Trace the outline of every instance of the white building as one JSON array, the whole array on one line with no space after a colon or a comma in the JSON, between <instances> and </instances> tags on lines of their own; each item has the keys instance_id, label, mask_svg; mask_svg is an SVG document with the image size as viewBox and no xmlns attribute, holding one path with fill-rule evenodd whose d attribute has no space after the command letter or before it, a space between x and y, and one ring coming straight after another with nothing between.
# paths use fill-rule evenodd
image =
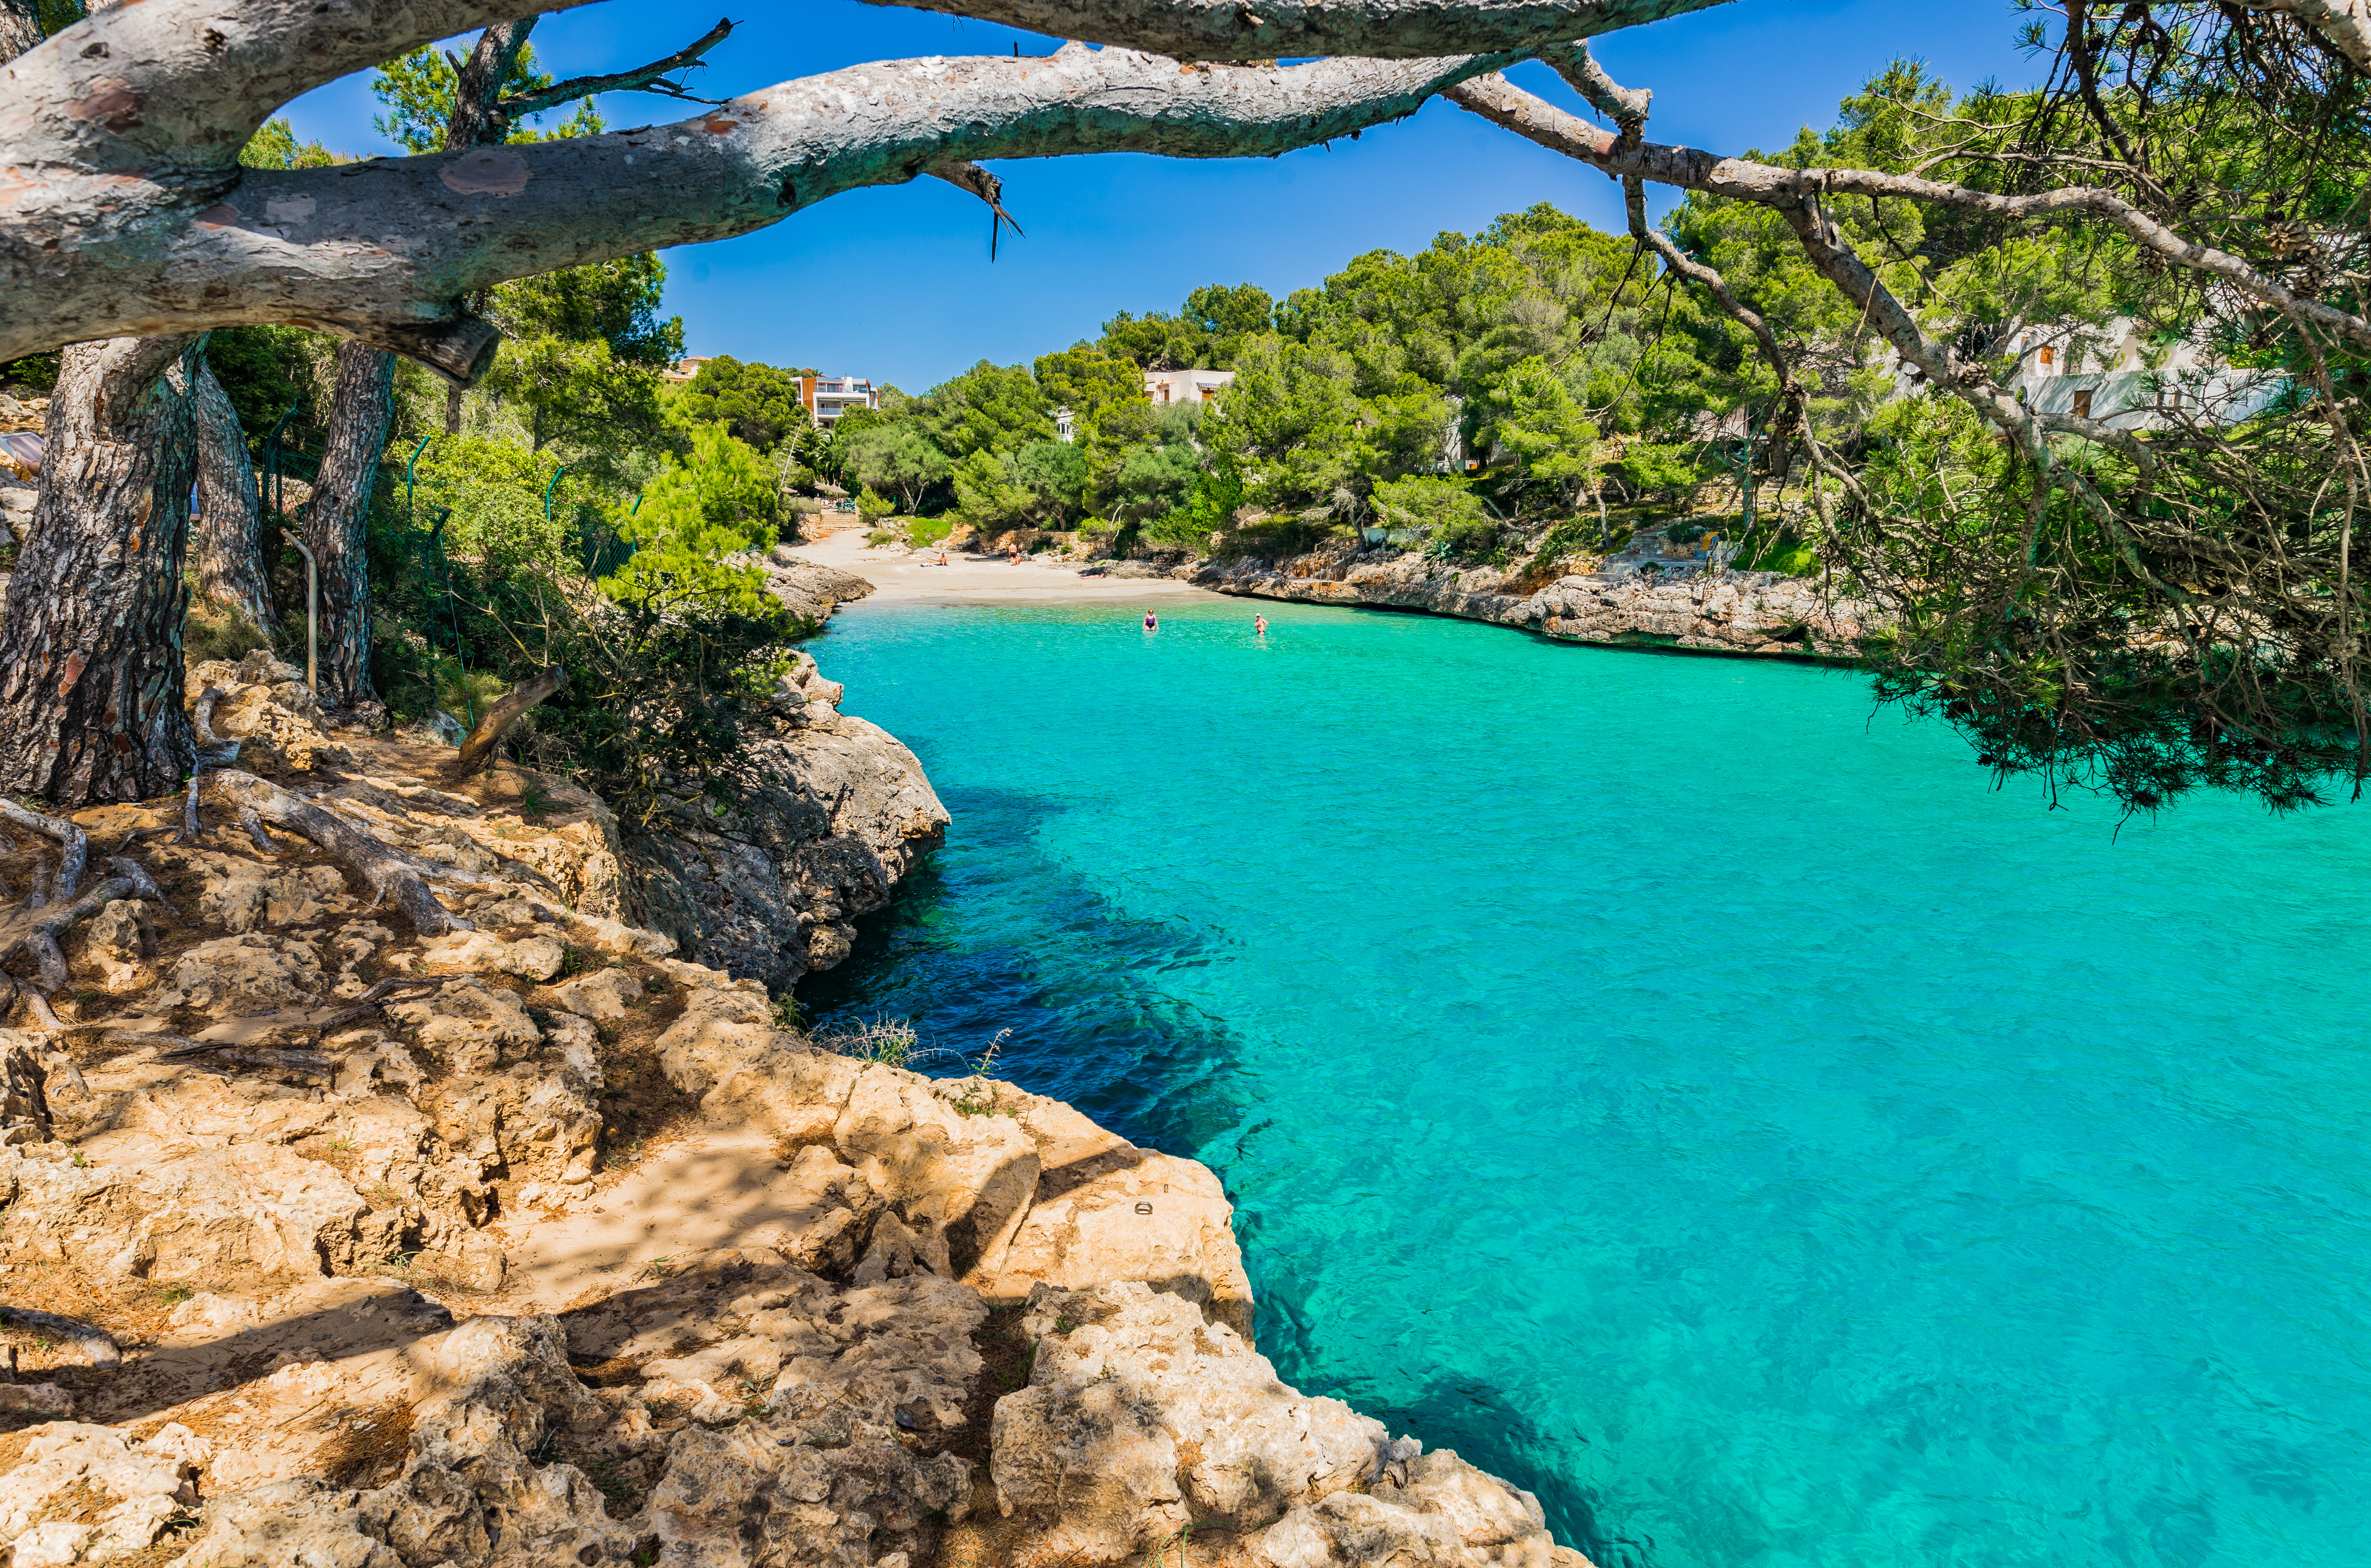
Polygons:
<instances>
[{"instance_id":1,"label":"white building","mask_svg":"<svg viewBox=\"0 0 2371 1568\"><path fill-rule=\"evenodd\" d=\"M2036 413L2067 415L2132 430L2166 428L2176 407L2188 418L2219 425L2234 424L2262 410L2284 386L2286 378L2276 373L2220 365L2189 340L2168 345L2148 340L2133 319L2120 317L2094 332L2060 326L2029 328L2010 343L2020 361L2006 385Z\"/></svg>"},{"instance_id":2,"label":"white building","mask_svg":"<svg viewBox=\"0 0 2371 1568\"><path fill-rule=\"evenodd\" d=\"M869 381L862 378L803 375L800 379L802 400L819 428L828 432L847 411L857 408L878 409L879 394Z\"/></svg>"},{"instance_id":3,"label":"white building","mask_svg":"<svg viewBox=\"0 0 2371 1568\"><path fill-rule=\"evenodd\" d=\"M1233 380L1236 373L1230 371L1201 369L1144 372L1146 397L1156 408L1176 403L1200 404L1209 402L1221 387Z\"/></svg>"}]
</instances>

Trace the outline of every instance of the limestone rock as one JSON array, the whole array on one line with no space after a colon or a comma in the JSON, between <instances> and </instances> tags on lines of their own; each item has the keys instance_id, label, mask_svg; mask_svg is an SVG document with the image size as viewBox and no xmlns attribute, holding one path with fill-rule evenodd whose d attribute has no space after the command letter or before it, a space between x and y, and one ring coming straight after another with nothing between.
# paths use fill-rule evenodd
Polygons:
<instances>
[{"instance_id":1,"label":"limestone rock","mask_svg":"<svg viewBox=\"0 0 2371 1568\"><path fill-rule=\"evenodd\" d=\"M811 971L833 967L849 953L857 917L885 905L893 889L941 841L948 816L913 754L881 729L815 701L796 731L753 742L737 801L728 809L702 797L677 801L648 830L627 841L627 869L641 922L674 936L685 956L783 992Z\"/></svg>"},{"instance_id":2,"label":"limestone rock","mask_svg":"<svg viewBox=\"0 0 2371 1568\"><path fill-rule=\"evenodd\" d=\"M1393 1456L1367 1493L1336 1492L1289 1514L1254 1540L1253 1556L1267 1568L1339 1568L1385 1562L1441 1568L1590 1568L1582 1554L1556 1546L1545 1528L1544 1512L1534 1497L1466 1464L1452 1450L1403 1458Z\"/></svg>"},{"instance_id":3,"label":"limestone rock","mask_svg":"<svg viewBox=\"0 0 2371 1568\"><path fill-rule=\"evenodd\" d=\"M257 650L236 663L219 660L197 664L190 672L189 693L193 699L207 686L220 687L226 695L215 709L213 723L217 735L240 743L239 767L272 772L305 772L320 766L342 766L353 760L351 749L324 732L318 722L318 706L299 668L278 660L270 651Z\"/></svg>"},{"instance_id":4,"label":"limestone rock","mask_svg":"<svg viewBox=\"0 0 2371 1568\"><path fill-rule=\"evenodd\" d=\"M1388 1435L1382 1424L1331 1399L1304 1397L1278 1381L1270 1364L1228 1326L1210 1323L1187 1301L1133 1281L1073 1293L1041 1286L1032 1294L1023 1331L1036 1348L1028 1388L999 1401L993 1421L991 1469L1000 1507L1030 1531L1025 1555L1103 1564L1135 1556L1196 1521L1219 1522L1243 1532L1372 1476Z\"/></svg>"},{"instance_id":5,"label":"limestone rock","mask_svg":"<svg viewBox=\"0 0 2371 1568\"><path fill-rule=\"evenodd\" d=\"M217 1280L244 1274L318 1275L364 1268L398 1251L400 1216L377 1213L333 1170L276 1145L252 1142L209 1147L137 1131L111 1133L86 1141L86 1164L75 1165L55 1145L0 1150L0 1189L14 1188L5 1243L11 1255L76 1262L102 1275L128 1278Z\"/></svg>"},{"instance_id":6,"label":"limestone rock","mask_svg":"<svg viewBox=\"0 0 2371 1568\"><path fill-rule=\"evenodd\" d=\"M1137 1147L1101 1128L1069 1105L996 1083L975 1089L960 1081L935 1086L942 1099L981 1096L991 1114L1011 1116L1038 1147L1043 1166L1031 1206L1000 1255L975 1281L989 1301L1000 1304L1023 1302L1039 1284L1077 1290L1117 1280L1137 1280L1191 1301L1247 1341L1253 1334L1254 1297L1231 1223L1232 1209L1216 1175L1197 1162Z\"/></svg>"},{"instance_id":7,"label":"limestone rock","mask_svg":"<svg viewBox=\"0 0 2371 1568\"><path fill-rule=\"evenodd\" d=\"M0 1540L15 1541L14 1563L24 1566L97 1562L143 1550L155 1542L169 1519L196 1502L195 1473L205 1449L187 1428L172 1424L144 1443L119 1428L59 1421L40 1428L26 1447L26 1462L0 1479ZM77 1488L97 1495L96 1517L87 1523L54 1522L31 1524L50 1500Z\"/></svg>"},{"instance_id":8,"label":"limestone rock","mask_svg":"<svg viewBox=\"0 0 2371 1568\"><path fill-rule=\"evenodd\" d=\"M1346 542L1304 556L1276 561L1209 562L1194 579L1225 593L1295 601L1410 608L1533 629L1548 637L1618 646L1672 647L1744 654L1856 657L1862 640L1883 620L1875 605L1848 599L1826 600L1815 582L1768 572L1733 571L1712 577L1688 569L1675 573L1567 576L1532 594L1510 590L1500 569L1459 567L1414 552L1360 551Z\"/></svg>"},{"instance_id":9,"label":"limestone rock","mask_svg":"<svg viewBox=\"0 0 2371 1568\"><path fill-rule=\"evenodd\" d=\"M159 1011L185 1006L222 1015L257 1014L301 1005L318 997L327 986L318 956L309 942L295 939L250 934L205 941L189 949L174 964L167 978L167 988L154 1005Z\"/></svg>"},{"instance_id":10,"label":"limestone rock","mask_svg":"<svg viewBox=\"0 0 2371 1568\"><path fill-rule=\"evenodd\" d=\"M559 974L565 959L563 945L552 937L536 936L508 941L484 931L469 931L427 940L421 944L422 957L417 971L424 974L507 973L539 983Z\"/></svg>"},{"instance_id":11,"label":"limestone rock","mask_svg":"<svg viewBox=\"0 0 2371 1568\"><path fill-rule=\"evenodd\" d=\"M975 1294L946 1280L920 1276L841 1293L766 1248L694 1257L670 1279L563 1318L576 1359L639 1368L614 1445L630 1448L639 1416L653 1410L687 1412L694 1424L673 1435L647 1514L664 1565L878 1564L923 1558L935 1539L935 1516L962 1516L973 1492L970 1462L938 1448L961 1424L982 1364L968 1337L986 1316ZM751 1536L766 1543L762 1557L743 1548Z\"/></svg>"},{"instance_id":12,"label":"limestone rock","mask_svg":"<svg viewBox=\"0 0 2371 1568\"><path fill-rule=\"evenodd\" d=\"M138 900L110 900L85 928L83 954L87 965L98 971L104 989L117 995L143 990L152 977L143 961L154 954L153 928L145 914L145 905Z\"/></svg>"},{"instance_id":13,"label":"limestone rock","mask_svg":"<svg viewBox=\"0 0 2371 1568\"><path fill-rule=\"evenodd\" d=\"M820 628L840 604L862 599L873 592L873 584L861 576L801 558L788 546L778 546L761 557L739 558L754 560L766 574L768 590L796 616Z\"/></svg>"},{"instance_id":14,"label":"limestone rock","mask_svg":"<svg viewBox=\"0 0 2371 1568\"><path fill-rule=\"evenodd\" d=\"M620 969L605 967L554 985L538 997L551 1007L599 1022L614 1022L625 1017L628 1009L644 1000L644 990L630 974Z\"/></svg>"},{"instance_id":15,"label":"limestone rock","mask_svg":"<svg viewBox=\"0 0 2371 1568\"><path fill-rule=\"evenodd\" d=\"M440 1055L456 1072L477 1072L490 1066L503 1052L533 1046L541 1036L515 994L473 977L452 981L422 997L390 1003L386 1010L392 1017L413 1030L415 1043Z\"/></svg>"}]
</instances>

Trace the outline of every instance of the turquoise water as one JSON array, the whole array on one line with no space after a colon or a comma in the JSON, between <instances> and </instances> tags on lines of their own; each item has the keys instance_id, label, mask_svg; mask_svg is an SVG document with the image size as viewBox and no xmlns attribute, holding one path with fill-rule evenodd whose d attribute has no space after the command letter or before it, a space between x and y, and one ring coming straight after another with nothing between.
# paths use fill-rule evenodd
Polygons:
<instances>
[{"instance_id":1,"label":"turquoise water","mask_svg":"<svg viewBox=\"0 0 2371 1568\"><path fill-rule=\"evenodd\" d=\"M1268 605L1269 646L1253 643L1250 604L1166 604L1151 638L1130 607L852 607L815 650L861 712L915 746L956 819L945 852L840 970L804 993L824 1018L907 1015L936 1043L974 1051L1009 1028L1001 1070L1142 1140L1208 1161L1230 1187L1260 1299L1259 1341L1290 1382L1340 1397L1538 1492L1560 1537L1611 1568L2167 1565L2357 1568L2371 1558L2371 1154L2357 991L2371 949L2371 810L2345 808L2284 822L2221 799L2122 828L2103 803L2053 813L2027 788L1996 794L1953 735L1879 713L1851 674L1565 647L1451 620Z\"/></svg>"}]
</instances>

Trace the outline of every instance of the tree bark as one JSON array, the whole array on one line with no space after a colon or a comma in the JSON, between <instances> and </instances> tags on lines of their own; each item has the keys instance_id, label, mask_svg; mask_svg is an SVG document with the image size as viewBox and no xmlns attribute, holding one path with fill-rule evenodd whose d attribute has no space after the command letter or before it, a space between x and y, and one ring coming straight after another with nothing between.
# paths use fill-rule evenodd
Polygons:
<instances>
[{"instance_id":1,"label":"tree bark","mask_svg":"<svg viewBox=\"0 0 2371 1568\"><path fill-rule=\"evenodd\" d=\"M348 341L339 346L327 441L305 521L305 539L318 561L321 587L319 695L324 702L377 727L387 712L370 680L369 581L364 536L373 487L393 412L393 358Z\"/></svg>"},{"instance_id":2,"label":"tree bark","mask_svg":"<svg viewBox=\"0 0 2371 1568\"><path fill-rule=\"evenodd\" d=\"M456 779L478 771L491 761L505 730L521 715L566 687L569 680L564 670L554 665L518 684L495 703L466 739L450 772Z\"/></svg>"},{"instance_id":3,"label":"tree bark","mask_svg":"<svg viewBox=\"0 0 2371 1568\"><path fill-rule=\"evenodd\" d=\"M65 808L171 794L191 762L194 746L184 709L181 626L187 599L182 572L195 461L191 403L193 339L179 337L79 344L66 350L48 415L44 483L0 620L0 789L45 797Z\"/></svg>"},{"instance_id":4,"label":"tree bark","mask_svg":"<svg viewBox=\"0 0 2371 1568\"><path fill-rule=\"evenodd\" d=\"M29 0L0 0L0 60L9 60L40 43L42 38L38 17Z\"/></svg>"},{"instance_id":5,"label":"tree bark","mask_svg":"<svg viewBox=\"0 0 2371 1568\"><path fill-rule=\"evenodd\" d=\"M1130 51L1068 46L1049 57L918 60L862 65L751 94L677 125L311 170L243 170L200 206L164 202L121 228L157 235L154 244L75 229L65 215L67 191L82 184L0 144L0 182L25 181L13 205L0 203L0 357L35 352L60 340L182 322L205 326L293 320L405 354L458 381L481 374L496 334L457 301L508 278L754 231L849 189L907 182L938 165L1126 150L1194 158L1271 156L1404 118L1446 87L1517 62L1508 53L1411 61L1330 60L1295 66L1195 66ZM110 201L137 208L143 192L110 189Z\"/></svg>"},{"instance_id":6,"label":"tree bark","mask_svg":"<svg viewBox=\"0 0 2371 1568\"><path fill-rule=\"evenodd\" d=\"M202 354L197 360L192 409L197 439L199 515L194 527L199 594L242 616L257 631L269 634L274 620L260 541L260 501L245 436L235 409Z\"/></svg>"}]
</instances>

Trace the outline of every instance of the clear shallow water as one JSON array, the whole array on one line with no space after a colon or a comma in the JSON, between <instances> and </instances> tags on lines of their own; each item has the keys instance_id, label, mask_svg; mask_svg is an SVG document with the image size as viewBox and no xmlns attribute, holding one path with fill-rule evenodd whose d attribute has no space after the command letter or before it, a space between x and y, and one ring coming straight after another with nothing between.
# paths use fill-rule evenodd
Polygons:
<instances>
[{"instance_id":1,"label":"clear shallow water","mask_svg":"<svg viewBox=\"0 0 2371 1568\"><path fill-rule=\"evenodd\" d=\"M911 1016L931 1043L974 1051L1010 1028L1000 1070L1139 1139L1209 1162L1229 1185L1260 1301L1259 1341L1290 1382L1336 1395L1538 1492L1559 1535L1609 1568L2170 1565L2357 1568L2371 1558L2371 1082L2355 1000L2371 951L2371 810L2276 821L2241 801L2200 801L2115 836L2112 808L1997 793L1949 732L1877 716L1851 674L1561 647L1465 622L1271 605L1269 647L1250 640L1251 604L1164 605L1155 638L1124 607L851 607L814 649L860 712L914 746L956 819L945 851L841 968L802 992L821 1017Z\"/></svg>"}]
</instances>

